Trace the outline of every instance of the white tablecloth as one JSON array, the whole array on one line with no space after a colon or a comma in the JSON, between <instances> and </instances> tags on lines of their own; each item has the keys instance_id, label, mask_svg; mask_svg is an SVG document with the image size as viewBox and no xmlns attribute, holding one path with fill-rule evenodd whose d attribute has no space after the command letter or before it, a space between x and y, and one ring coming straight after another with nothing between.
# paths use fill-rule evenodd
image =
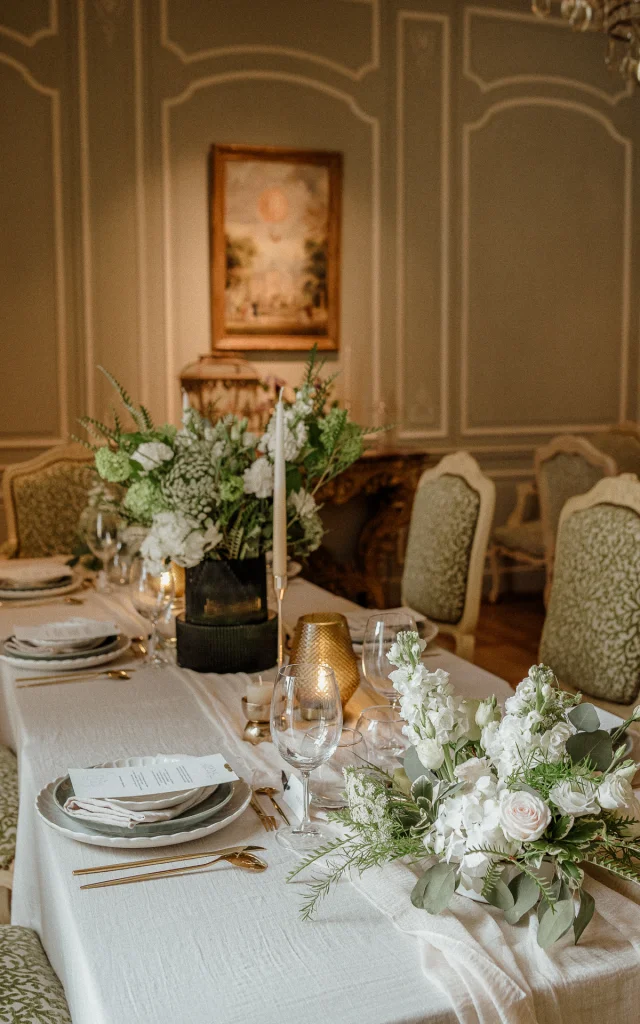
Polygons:
<instances>
[{"instance_id":1,"label":"white tablecloth","mask_svg":"<svg viewBox=\"0 0 640 1024\"><path fill-rule=\"evenodd\" d=\"M53 832L38 819L33 800L41 787L69 768L131 753L224 752L231 762L278 773L282 765L270 743L253 748L241 741L240 685L237 677L202 676L173 668L137 671L131 681L102 681L64 686L15 690L15 670L2 666L0 738L19 750L21 800L13 910L14 923L36 928L66 991L75 1024L360 1024L452 1024L457 1019L474 1020L462 982L452 974L436 944L416 936L413 908L385 901L384 874L354 885L344 881L311 924L300 920L297 888L283 884L292 861L249 810L225 832L189 845L189 851L248 841L265 846L270 871L257 876L224 867L183 878L81 892L73 868L127 859L126 853L79 845ZM559 1005L568 1013L559 1017L540 996L539 1024L602 1021L604 1013L631 1021L624 1008L639 1002L637 952L612 924L607 938L617 937L618 971L612 971L612 957L601 958L596 933L577 954L565 944L560 957L547 962ZM460 691L476 696L511 692L505 683L447 653L430 661L450 670ZM349 605L301 581L293 581L287 596L289 619L308 610L346 609ZM82 613L115 615L133 635L141 626L120 598L90 596ZM0 612L2 636L17 622L40 622L63 616L70 610L57 606ZM470 929L484 921L491 931L494 911L464 901ZM575 998L584 987L584 949L590 948L588 1000ZM530 982L535 988L544 977L539 956ZM406 881L393 874L388 884L406 889ZM521 928L513 929L527 963ZM574 1018L567 1009L575 1004L582 1011ZM628 911L620 925L627 928L632 917Z\"/></svg>"}]
</instances>

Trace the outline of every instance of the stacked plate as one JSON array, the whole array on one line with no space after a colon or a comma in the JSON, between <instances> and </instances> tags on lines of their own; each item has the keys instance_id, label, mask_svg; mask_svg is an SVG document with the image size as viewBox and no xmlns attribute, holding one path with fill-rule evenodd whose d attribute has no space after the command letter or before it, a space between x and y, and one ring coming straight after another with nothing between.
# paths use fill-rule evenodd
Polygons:
<instances>
[{"instance_id":1,"label":"stacked plate","mask_svg":"<svg viewBox=\"0 0 640 1024\"><path fill-rule=\"evenodd\" d=\"M74 840L92 845L120 848L148 848L182 843L207 836L227 826L242 814L251 800L251 788L241 780L229 783L166 794L149 794L125 798L76 800L69 775L53 781L39 793L36 803L38 812L48 826ZM133 767L184 761L184 755L157 755L132 757L107 762L93 767Z\"/></svg>"},{"instance_id":2,"label":"stacked plate","mask_svg":"<svg viewBox=\"0 0 640 1024\"><path fill-rule=\"evenodd\" d=\"M65 621L30 627L14 627L14 633L0 645L0 656L11 665L24 669L63 671L86 668L105 664L118 658L130 645L130 640L119 632L118 626L114 623L74 617Z\"/></svg>"},{"instance_id":3,"label":"stacked plate","mask_svg":"<svg viewBox=\"0 0 640 1024\"><path fill-rule=\"evenodd\" d=\"M82 586L82 577L65 565L48 559L29 561L26 565L17 560L8 560L0 563L0 597L2 601L23 600L61 596L72 592Z\"/></svg>"},{"instance_id":4,"label":"stacked plate","mask_svg":"<svg viewBox=\"0 0 640 1024\"><path fill-rule=\"evenodd\" d=\"M355 653L360 654L362 650L366 626L369 618L376 615L376 610L362 609L346 613L353 646ZM420 637L428 644L434 640L439 631L437 625L418 613L406 608L386 609L387 612L404 612L409 611L416 623Z\"/></svg>"}]
</instances>

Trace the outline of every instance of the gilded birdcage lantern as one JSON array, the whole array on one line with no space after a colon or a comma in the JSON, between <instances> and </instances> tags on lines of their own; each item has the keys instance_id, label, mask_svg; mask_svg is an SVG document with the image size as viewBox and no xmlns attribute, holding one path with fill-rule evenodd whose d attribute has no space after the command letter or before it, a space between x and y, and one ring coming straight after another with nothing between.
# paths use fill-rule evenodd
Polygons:
<instances>
[{"instance_id":1,"label":"gilded birdcage lantern","mask_svg":"<svg viewBox=\"0 0 640 1024\"><path fill-rule=\"evenodd\" d=\"M275 389L260 378L256 369L248 361L232 353L201 355L196 362L188 365L181 371L180 378L181 387L187 392L192 405L213 422L230 413L249 420L249 429L260 433L268 423L275 400Z\"/></svg>"}]
</instances>

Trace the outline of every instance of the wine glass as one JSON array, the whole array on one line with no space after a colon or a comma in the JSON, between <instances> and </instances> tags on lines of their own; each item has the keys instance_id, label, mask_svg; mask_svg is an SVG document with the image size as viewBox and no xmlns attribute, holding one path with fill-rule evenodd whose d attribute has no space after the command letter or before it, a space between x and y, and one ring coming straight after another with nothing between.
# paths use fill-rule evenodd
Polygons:
<instances>
[{"instance_id":1,"label":"wine glass","mask_svg":"<svg viewBox=\"0 0 640 1024\"><path fill-rule=\"evenodd\" d=\"M144 663L151 666L162 666L164 662L158 650L158 623L161 617L165 615L173 600L175 589L174 577L168 570L158 574L153 573L142 559L133 563L131 571L131 597L135 610L152 624L152 629L148 644L147 654Z\"/></svg>"},{"instance_id":2,"label":"wine glass","mask_svg":"<svg viewBox=\"0 0 640 1024\"><path fill-rule=\"evenodd\" d=\"M366 751L367 760L379 767L392 772L400 766L403 757L409 746L409 741L402 732L404 722L396 708L388 705L380 705L364 709L359 717L356 728L363 738Z\"/></svg>"},{"instance_id":3,"label":"wine glass","mask_svg":"<svg viewBox=\"0 0 640 1024\"><path fill-rule=\"evenodd\" d=\"M325 834L309 816L309 776L312 771L331 758L339 743L342 730L342 709L340 695L334 672L327 663L302 662L285 666L279 670L272 697L270 721L271 737L282 758L301 772L303 787L303 817L299 825L277 830L277 841L294 852L303 855L317 848L325 838Z\"/></svg>"},{"instance_id":4,"label":"wine glass","mask_svg":"<svg viewBox=\"0 0 640 1024\"><path fill-rule=\"evenodd\" d=\"M344 769L351 766L361 767L367 761L367 752L365 743L360 732L352 728L344 728L338 745L330 760L321 765L310 781L311 802L314 807L333 809L345 806L346 801L344 794L345 787L344 774Z\"/></svg>"},{"instance_id":5,"label":"wine glass","mask_svg":"<svg viewBox=\"0 0 640 1024\"><path fill-rule=\"evenodd\" d=\"M102 566L97 578L96 585L98 590L105 591L110 590L107 578L107 573L109 565L117 550L118 544L118 530L121 522L119 517L115 512L92 507L88 507L82 514L80 521L80 530L89 548L95 557L101 561Z\"/></svg>"},{"instance_id":6,"label":"wine glass","mask_svg":"<svg viewBox=\"0 0 640 1024\"><path fill-rule=\"evenodd\" d=\"M123 586L129 584L132 564L134 559L138 556L145 533L138 527L130 525L125 522L121 522L118 529L117 538L117 549L112 561L112 569L109 577L112 582Z\"/></svg>"},{"instance_id":7,"label":"wine glass","mask_svg":"<svg viewBox=\"0 0 640 1024\"><path fill-rule=\"evenodd\" d=\"M399 704L399 696L389 676L396 669L388 660L388 655L400 632L407 631L416 631L416 622L409 612L379 612L369 617L365 629L362 651L362 667L365 677L373 689L389 701L392 707L397 708Z\"/></svg>"}]
</instances>

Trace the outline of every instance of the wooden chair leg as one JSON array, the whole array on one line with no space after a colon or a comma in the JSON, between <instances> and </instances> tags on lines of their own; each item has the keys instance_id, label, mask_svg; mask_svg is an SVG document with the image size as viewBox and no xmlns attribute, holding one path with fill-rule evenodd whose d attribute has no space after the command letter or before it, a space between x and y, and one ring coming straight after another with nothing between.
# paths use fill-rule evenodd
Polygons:
<instances>
[{"instance_id":1,"label":"wooden chair leg","mask_svg":"<svg viewBox=\"0 0 640 1024\"><path fill-rule=\"evenodd\" d=\"M471 634L458 635L455 636L456 646L456 654L460 657L470 662L473 662L475 647L475 636Z\"/></svg>"},{"instance_id":2,"label":"wooden chair leg","mask_svg":"<svg viewBox=\"0 0 640 1024\"><path fill-rule=\"evenodd\" d=\"M11 892L13 877L13 864L7 870L0 870L0 925L6 925L10 924Z\"/></svg>"},{"instance_id":3,"label":"wooden chair leg","mask_svg":"<svg viewBox=\"0 0 640 1024\"><path fill-rule=\"evenodd\" d=\"M498 551L496 545L491 545L488 552L492 583L488 598L490 603L495 604L499 596L500 590L500 564Z\"/></svg>"}]
</instances>

